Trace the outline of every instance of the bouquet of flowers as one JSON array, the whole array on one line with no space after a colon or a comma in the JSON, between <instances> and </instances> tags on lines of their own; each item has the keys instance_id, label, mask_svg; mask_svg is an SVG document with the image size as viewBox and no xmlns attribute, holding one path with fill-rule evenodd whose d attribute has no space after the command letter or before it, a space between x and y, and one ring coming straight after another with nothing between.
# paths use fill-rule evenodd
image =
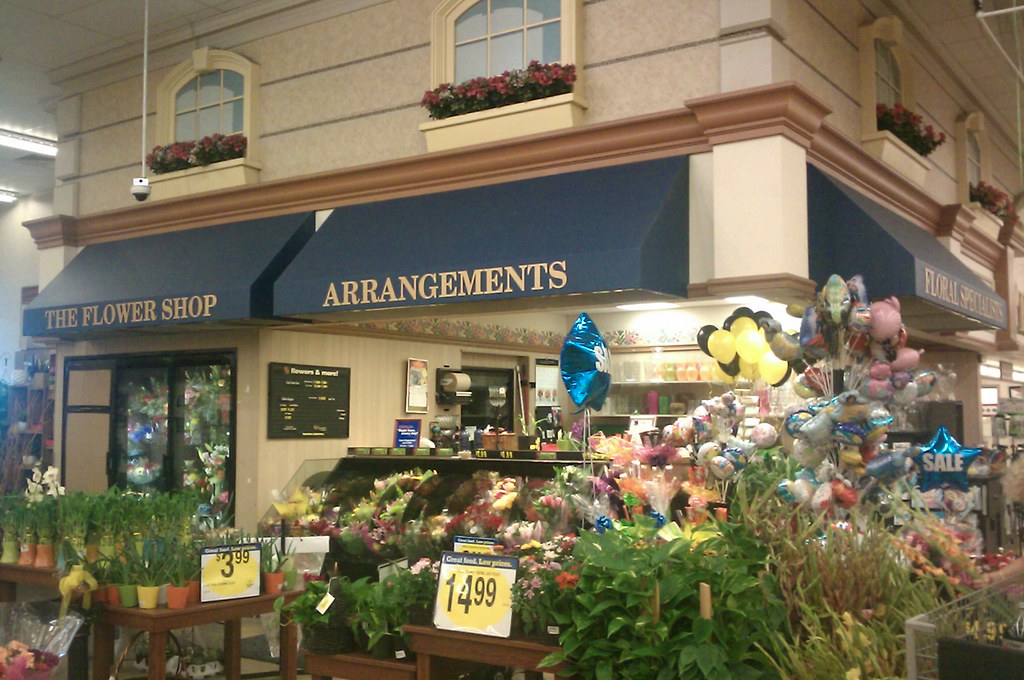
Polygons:
<instances>
[{"instance_id":1,"label":"bouquet of flowers","mask_svg":"<svg viewBox=\"0 0 1024 680\"><path fill-rule=\"evenodd\" d=\"M0 678L11 680L47 680L67 651L84 618L74 611L62 618L57 618L57 607L54 603L41 602L37 603L0 603L0 639L7 642L0 647Z\"/></svg>"},{"instance_id":2,"label":"bouquet of flowers","mask_svg":"<svg viewBox=\"0 0 1024 680\"><path fill-rule=\"evenodd\" d=\"M547 626L555 622L555 612L560 609L567 610L567 600L573 596L573 592L579 579L579 563L572 555L577 538L572 535L559 535L546 542L531 541L519 547L519 577L513 587L513 610L519 617L525 634L530 635L544 631Z\"/></svg>"}]
</instances>

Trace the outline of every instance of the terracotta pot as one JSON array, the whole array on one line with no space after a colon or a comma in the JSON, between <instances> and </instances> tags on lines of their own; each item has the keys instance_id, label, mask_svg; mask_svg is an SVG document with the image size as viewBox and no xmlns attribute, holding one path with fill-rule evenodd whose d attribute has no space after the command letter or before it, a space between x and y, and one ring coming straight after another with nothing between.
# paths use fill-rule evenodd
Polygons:
<instances>
[{"instance_id":1,"label":"terracotta pot","mask_svg":"<svg viewBox=\"0 0 1024 680\"><path fill-rule=\"evenodd\" d=\"M143 586L139 585L137 588L137 598L139 609L156 609L159 596L160 586Z\"/></svg>"},{"instance_id":2,"label":"terracotta pot","mask_svg":"<svg viewBox=\"0 0 1024 680\"><path fill-rule=\"evenodd\" d=\"M264 593L278 593L282 591L285 576L284 572L274 572L270 573L262 573L262 588Z\"/></svg>"},{"instance_id":3,"label":"terracotta pot","mask_svg":"<svg viewBox=\"0 0 1024 680\"><path fill-rule=\"evenodd\" d=\"M109 584L106 592L107 602L112 605L121 606L120 589L116 584Z\"/></svg>"},{"instance_id":4,"label":"terracotta pot","mask_svg":"<svg viewBox=\"0 0 1024 680\"><path fill-rule=\"evenodd\" d=\"M104 583L100 583L97 587L91 594L92 601L99 603L104 603L108 602L108 598L109 584Z\"/></svg>"},{"instance_id":5,"label":"terracotta pot","mask_svg":"<svg viewBox=\"0 0 1024 680\"><path fill-rule=\"evenodd\" d=\"M138 587L134 584L129 584L125 585L119 585L118 588L120 594L121 606L126 607L134 607L138 606Z\"/></svg>"},{"instance_id":6,"label":"terracotta pot","mask_svg":"<svg viewBox=\"0 0 1024 680\"><path fill-rule=\"evenodd\" d=\"M94 544L87 544L85 557L87 562L91 563L96 561L100 556L100 550L98 545Z\"/></svg>"},{"instance_id":7,"label":"terracotta pot","mask_svg":"<svg viewBox=\"0 0 1024 680\"><path fill-rule=\"evenodd\" d=\"M167 586L167 607L170 609L182 609L186 607L188 601L189 589L189 585L181 586L174 586L173 584Z\"/></svg>"},{"instance_id":8,"label":"terracotta pot","mask_svg":"<svg viewBox=\"0 0 1024 680\"><path fill-rule=\"evenodd\" d=\"M37 568L41 568L50 569L56 567L55 554L55 545L47 543L41 543L36 546L36 551L35 558L32 565Z\"/></svg>"},{"instance_id":9,"label":"terracotta pot","mask_svg":"<svg viewBox=\"0 0 1024 680\"><path fill-rule=\"evenodd\" d=\"M18 565L27 566L32 566L35 560L36 550L36 544L23 542L19 544L20 554L17 563Z\"/></svg>"},{"instance_id":10,"label":"terracotta pot","mask_svg":"<svg viewBox=\"0 0 1024 680\"><path fill-rule=\"evenodd\" d=\"M201 599L200 588L200 581L196 580L190 580L189 583L188 604L195 604L200 603Z\"/></svg>"}]
</instances>

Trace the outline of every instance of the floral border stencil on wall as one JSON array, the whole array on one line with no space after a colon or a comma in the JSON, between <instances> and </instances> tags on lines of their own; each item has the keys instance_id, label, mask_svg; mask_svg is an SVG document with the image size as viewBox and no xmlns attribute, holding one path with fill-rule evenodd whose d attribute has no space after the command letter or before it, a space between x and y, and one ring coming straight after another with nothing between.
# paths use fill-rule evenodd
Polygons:
<instances>
[{"instance_id":1,"label":"floral border stencil on wall","mask_svg":"<svg viewBox=\"0 0 1024 680\"><path fill-rule=\"evenodd\" d=\"M434 318L357 323L357 328L369 330L432 336L473 341L520 345L543 348L560 349L564 341L564 334L521 328L514 328L493 324L482 324L466 321ZM696 345L697 326L689 326L681 328L662 328L644 332L633 330L613 330L602 334L608 346Z\"/></svg>"}]
</instances>

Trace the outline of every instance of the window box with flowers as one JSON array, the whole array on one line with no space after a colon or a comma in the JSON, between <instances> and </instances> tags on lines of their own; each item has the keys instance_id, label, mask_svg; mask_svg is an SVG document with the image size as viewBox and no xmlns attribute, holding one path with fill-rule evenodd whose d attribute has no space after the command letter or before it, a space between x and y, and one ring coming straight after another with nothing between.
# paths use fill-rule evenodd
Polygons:
<instances>
[{"instance_id":1,"label":"window box with flowers","mask_svg":"<svg viewBox=\"0 0 1024 680\"><path fill-rule=\"evenodd\" d=\"M980 228L993 239L997 239L1004 223L1009 219L1015 219L1012 197L981 179L977 184L969 185L969 199L972 207L976 208L975 226Z\"/></svg>"},{"instance_id":2,"label":"window box with flowers","mask_svg":"<svg viewBox=\"0 0 1024 680\"><path fill-rule=\"evenodd\" d=\"M488 78L480 77L455 85L447 83L425 93L421 103L433 120L419 126L426 139L428 151L437 151L574 127L581 123L586 104L574 86L577 78L574 65L544 64L534 61L524 69L510 71Z\"/></svg>"},{"instance_id":3,"label":"window box with flowers","mask_svg":"<svg viewBox=\"0 0 1024 680\"><path fill-rule=\"evenodd\" d=\"M155 199L164 199L236 187L257 182L260 168L258 163L246 157L247 138L240 134L227 135L215 134L196 141L176 142L167 146L157 146L147 157L147 165L153 174L150 179Z\"/></svg>"},{"instance_id":4,"label":"window box with flowers","mask_svg":"<svg viewBox=\"0 0 1024 680\"><path fill-rule=\"evenodd\" d=\"M862 140L862 145L867 152L890 166L903 176L918 186L923 188L930 166L924 158L945 142L945 133L936 133L931 125L925 125L921 116L897 103L891 107L879 103L876 108L877 132L866 135Z\"/></svg>"}]
</instances>

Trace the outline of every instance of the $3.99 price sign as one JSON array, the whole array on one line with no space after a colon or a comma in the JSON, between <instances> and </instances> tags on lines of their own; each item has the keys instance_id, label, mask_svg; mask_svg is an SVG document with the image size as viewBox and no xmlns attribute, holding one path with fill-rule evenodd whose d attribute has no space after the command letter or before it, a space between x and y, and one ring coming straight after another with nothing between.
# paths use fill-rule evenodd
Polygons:
<instances>
[{"instance_id":1,"label":"$3.99 price sign","mask_svg":"<svg viewBox=\"0 0 1024 680\"><path fill-rule=\"evenodd\" d=\"M256 596L260 594L260 547L258 543L207 547L201 549L201 602L207 602Z\"/></svg>"},{"instance_id":2,"label":"$3.99 price sign","mask_svg":"<svg viewBox=\"0 0 1024 680\"><path fill-rule=\"evenodd\" d=\"M510 636L512 607L512 587L515 581L518 564L518 558L468 553L444 552L442 557L437 598L435 604L434 625L439 628L502 637Z\"/></svg>"}]
</instances>

